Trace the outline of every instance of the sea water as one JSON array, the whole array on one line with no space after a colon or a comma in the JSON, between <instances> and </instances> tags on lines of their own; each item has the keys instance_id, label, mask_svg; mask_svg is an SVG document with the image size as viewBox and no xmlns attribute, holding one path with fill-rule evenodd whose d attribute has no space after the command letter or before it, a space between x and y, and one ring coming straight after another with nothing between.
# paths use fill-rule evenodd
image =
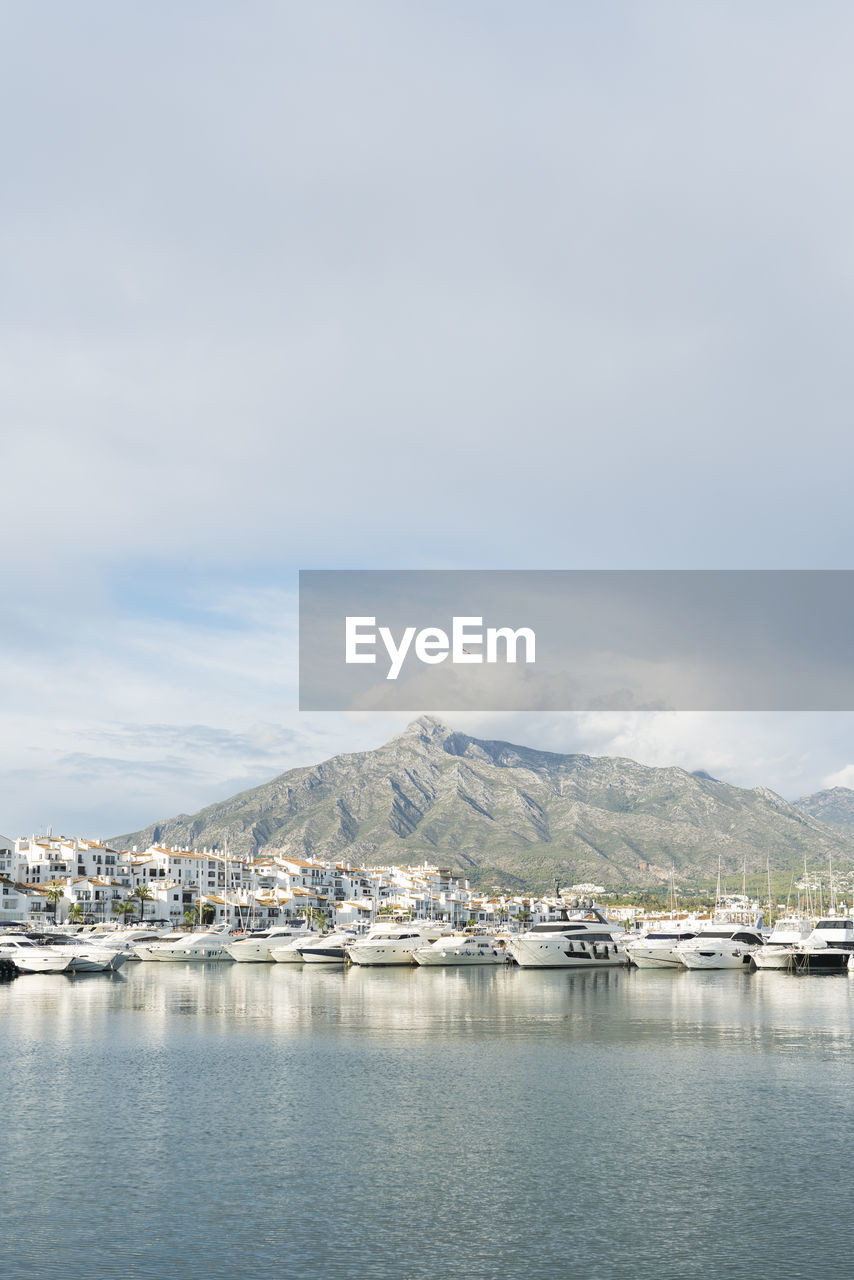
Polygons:
<instances>
[{"instance_id":1,"label":"sea water","mask_svg":"<svg viewBox=\"0 0 854 1280\"><path fill-rule=\"evenodd\" d=\"M221 964L199 967L129 963L117 975L31 975L0 986L1 1274L4 1278L225 1277L390 1280L687 1277L814 1277L848 1273L852 1265L852 1028L854 980L840 976L602 970L580 973L508 969L380 969Z\"/></svg>"}]
</instances>

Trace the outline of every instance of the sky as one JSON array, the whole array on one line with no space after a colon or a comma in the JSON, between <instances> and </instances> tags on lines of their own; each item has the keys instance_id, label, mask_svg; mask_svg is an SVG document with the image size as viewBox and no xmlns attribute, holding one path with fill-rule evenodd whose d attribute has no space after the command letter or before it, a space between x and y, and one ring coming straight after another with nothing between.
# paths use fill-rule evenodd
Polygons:
<instances>
[{"instance_id":1,"label":"sky","mask_svg":"<svg viewBox=\"0 0 854 1280\"><path fill-rule=\"evenodd\" d=\"M850 73L854 12L844 3L546 3L221 3L30 2L0 15L0 99L4 129L0 312L0 829L7 837L47 830L105 838L186 811L337 752L377 746L411 717L297 711L297 573L300 568L851 568L854 174L846 161L854 96ZM526 713L448 715L454 728L556 750L612 754L709 771L741 786L768 785L790 798L854 779L854 717L848 714Z\"/></svg>"}]
</instances>

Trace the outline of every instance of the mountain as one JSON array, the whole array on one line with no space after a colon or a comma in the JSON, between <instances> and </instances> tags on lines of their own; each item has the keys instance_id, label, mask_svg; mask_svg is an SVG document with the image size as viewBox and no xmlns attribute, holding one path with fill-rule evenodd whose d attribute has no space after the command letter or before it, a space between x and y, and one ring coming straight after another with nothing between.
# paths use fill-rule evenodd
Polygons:
<instances>
[{"instance_id":1,"label":"mountain","mask_svg":"<svg viewBox=\"0 0 854 1280\"><path fill-rule=\"evenodd\" d=\"M841 786L817 792L795 801L795 806L828 826L842 828L854 828L854 791Z\"/></svg>"},{"instance_id":2,"label":"mountain","mask_svg":"<svg viewBox=\"0 0 854 1280\"><path fill-rule=\"evenodd\" d=\"M840 869L852 861L847 838L764 787L743 789L677 768L651 768L626 759L557 754L454 732L430 717L422 717L385 745L371 751L336 756L316 766L291 770L263 785L207 807L193 816L182 815L115 838L120 845L224 846L241 855L287 853L373 865L429 861L461 869L474 883L514 889L546 887L557 877L563 883L591 881L612 887L661 883L674 867L683 879L715 876L720 854L725 872L764 871L768 858L776 871L802 867L805 856L824 865L831 853Z\"/></svg>"}]
</instances>

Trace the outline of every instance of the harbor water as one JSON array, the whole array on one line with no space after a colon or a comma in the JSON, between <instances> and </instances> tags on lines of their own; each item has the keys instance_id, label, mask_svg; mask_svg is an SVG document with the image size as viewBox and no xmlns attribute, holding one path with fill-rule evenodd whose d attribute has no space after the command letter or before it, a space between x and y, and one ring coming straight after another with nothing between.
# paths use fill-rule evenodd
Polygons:
<instances>
[{"instance_id":1,"label":"harbor water","mask_svg":"<svg viewBox=\"0 0 854 1280\"><path fill-rule=\"evenodd\" d=\"M2 1229L4 1278L87 1277L394 1280L694 1277L754 1280L760 1273L799 1278L848 1273L854 1253L850 1159L854 978L779 973L373 969L221 964L206 966L128 964L117 975L24 975L0 987L0 1093L3 1127Z\"/></svg>"}]
</instances>

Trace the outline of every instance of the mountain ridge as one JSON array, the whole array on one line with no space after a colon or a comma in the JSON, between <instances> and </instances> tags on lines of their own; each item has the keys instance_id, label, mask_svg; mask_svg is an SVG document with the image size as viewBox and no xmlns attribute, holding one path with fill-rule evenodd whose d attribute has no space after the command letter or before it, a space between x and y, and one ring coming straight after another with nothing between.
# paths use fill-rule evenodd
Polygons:
<instances>
[{"instance_id":1,"label":"mountain ridge","mask_svg":"<svg viewBox=\"0 0 854 1280\"><path fill-rule=\"evenodd\" d=\"M764 787L745 789L674 766L655 768L624 758L544 751L499 740L473 738L424 715L377 749L334 756L317 764L290 770L264 784L207 806L194 815L182 814L116 838L123 846L150 844L228 846L234 853L250 857L279 853L376 865L427 861L458 868L475 882L537 888L553 882L594 881L614 888L658 884L674 869L684 878L714 876L720 856L725 872L764 871L767 860L779 871L802 866L804 857L826 861L831 854L840 868L853 861L845 835Z\"/></svg>"}]
</instances>

